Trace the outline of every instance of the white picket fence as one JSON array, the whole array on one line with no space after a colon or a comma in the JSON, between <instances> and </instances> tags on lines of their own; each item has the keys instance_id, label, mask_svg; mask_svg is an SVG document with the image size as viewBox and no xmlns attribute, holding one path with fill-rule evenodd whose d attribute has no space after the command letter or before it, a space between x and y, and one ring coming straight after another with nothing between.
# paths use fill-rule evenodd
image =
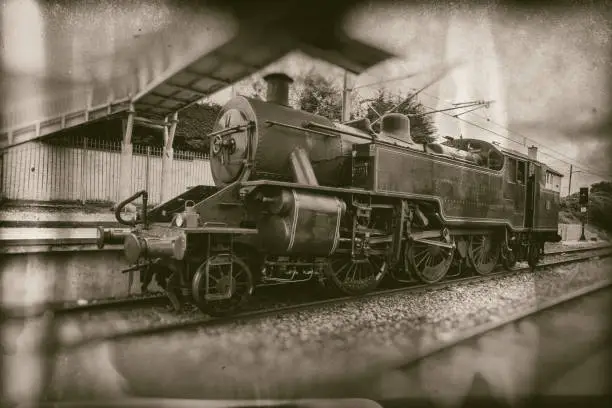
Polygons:
<instances>
[{"instance_id":1,"label":"white picket fence","mask_svg":"<svg viewBox=\"0 0 612 408\"><path fill-rule=\"evenodd\" d=\"M82 137L76 146L67 147L40 142L32 142L7 149L1 153L1 191L4 199L15 200L105 202L118 201L121 152L120 142L92 141ZM168 186L171 196L177 195L185 191L188 187L198 185L213 185L209 161L205 153L180 151L175 150L170 171L170 182ZM159 203L161 196L161 148L138 145L134 145L131 171L132 191L147 189L151 205Z\"/></svg>"}]
</instances>

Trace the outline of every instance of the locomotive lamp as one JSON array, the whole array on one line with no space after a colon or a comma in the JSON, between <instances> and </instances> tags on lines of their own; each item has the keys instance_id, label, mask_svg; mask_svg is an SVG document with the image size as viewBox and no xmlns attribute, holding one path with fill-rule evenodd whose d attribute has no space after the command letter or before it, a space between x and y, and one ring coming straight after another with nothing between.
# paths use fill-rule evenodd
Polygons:
<instances>
[{"instance_id":1,"label":"locomotive lamp","mask_svg":"<svg viewBox=\"0 0 612 408\"><path fill-rule=\"evenodd\" d=\"M195 204L192 200L188 200L185 204L185 210L184 214L185 220L185 226L188 228L196 228L198 225L199 215L195 209Z\"/></svg>"},{"instance_id":2,"label":"locomotive lamp","mask_svg":"<svg viewBox=\"0 0 612 408\"><path fill-rule=\"evenodd\" d=\"M176 214L175 214L171 223L172 226L181 227L183 226L185 221L184 217L182 213L178 213Z\"/></svg>"}]
</instances>

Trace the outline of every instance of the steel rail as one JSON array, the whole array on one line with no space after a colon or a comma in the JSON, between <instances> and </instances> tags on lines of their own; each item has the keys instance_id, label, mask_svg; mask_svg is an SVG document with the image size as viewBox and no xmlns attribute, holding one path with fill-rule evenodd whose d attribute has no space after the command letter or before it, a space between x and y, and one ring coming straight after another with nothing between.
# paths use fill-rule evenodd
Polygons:
<instances>
[{"instance_id":1,"label":"steel rail","mask_svg":"<svg viewBox=\"0 0 612 408\"><path fill-rule=\"evenodd\" d=\"M107 341L114 341L123 339L148 336L183 330L189 330L224 325L232 323L248 321L288 313L301 311L331 305L354 302L369 298L402 293L417 293L443 289L453 285L464 283L475 283L487 281L497 278L504 278L531 271L531 267L519 267L510 271L500 268L495 272L487 275L470 276L450 279L433 284L419 284L388 289L380 289L358 297L350 296L344 296L272 308L264 308L257 310L252 310L225 317L214 318L208 316L192 320L118 332L92 338L85 338L74 341L63 343L61 347L67 349L72 349ZM612 256L612 248L599 248L592 251L596 253L585 256L579 256L540 264L536 266L536 270L573 263L582 262L597 258ZM609 249L603 253L602 249Z\"/></svg>"},{"instance_id":2,"label":"steel rail","mask_svg":"<svg viewBox=\"0 0 612 408\"><path fill-rule=\"evenodd\" d=\"M23 319L36 316L41 315L47 310L51 309L57 316L71 315L81 313L94 312L101 312L114 309L120 310L128 308L161 306L169 303L164 293L159 295L138 295L134 297L114 299L97 299L88 301L85 305L74 302L55 302L19 308L0 307L3 318L14 319ZM566 254L572 254L591 251L608 248L612 248L612 245L603 245L601 246L593 246L586 248L574 248L546 253L543 256L550 256Z\"/></svg>"},{"instance_id":3,"label":"steel rail","mask_svg":"<svg viewBox=\"0 0 612 408\"><path fill-rule=\"evenodd\" d=\"M149 303L162 304L166 296L162 294L158 296L140 297L125 299L100 300L84 305L72 305L62 308L58 308L56 312L60 314L69 313L74 313L98 310L104 310L116 307L122 307L137 306L141 303ZM573 248L565 250L557 250L543 254L545 257L566 254L573 254L604 249L612 249L612 245L595 246L586 248Z\"/></svg>"},{"instance_id":4,"label":"steel rail","mask_svg":"<svg viewBox=\"0 0 612 408\"><path fill-rule=\"evenodd\" d=\"M23 319L40 315L46 310L51 309L57 317L68 315L72 315L91 312L93 313L111 310L119 310L140 307L146 307L161 306L170 303L164 293L159 295L138 295L130 298L108 299L98 299L89 301L87 304L81 304L69 302L54 302L50 304L32 306L15 310L12 308L2 307L3 317L11 319ZM584 248L574 248L563 250L557 250L543 254L545 257L556 256L567 254L571 254L608 249L612 249L612 245L604 245ZM448 278L443 282L458 281L464 278ZM510 273L510 271L502 271L498 274ZM375 293L379 293L381 289L377 289ZM499 276L491 274L487 276ZM428 287L433 286L429 284Z\"/></svg>"},{"instance_id":5,"label":"steel rail","mask_svg":"<svg viewBox=\"0 0 612 408\"><path fill-rule=\"evenodd\" d=\"M554 298L540 302L535 306L529 306L500 320L479 325L471 329L465 330L449 340L440 340L433 344L423 344L421 350L418 355L410 357L404 360L389 362L382 362L372 369L372 372L382 372L392 370L402 370L414 365L438 353L452 348L472 339L478 338L486 335L493 331L546 311L584 296L590 295L605 289L612 287L612 278L606 280L600 281Z\"/></svg>"}]
</instances>

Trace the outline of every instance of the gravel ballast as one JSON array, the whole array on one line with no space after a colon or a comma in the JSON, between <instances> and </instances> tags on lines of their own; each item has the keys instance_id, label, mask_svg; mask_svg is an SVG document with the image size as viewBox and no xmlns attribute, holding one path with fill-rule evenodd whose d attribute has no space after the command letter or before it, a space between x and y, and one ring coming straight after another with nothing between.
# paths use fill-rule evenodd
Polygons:
<instances>
[{"instance_id":1,"label":"gravel ballast","mask_svg":"<svg viewBox=\"0 0 612 408\"><path fill-rule=\"evenodd\" d=\"M169 305L162 305L156 306L144 304L114 309L75 314L60 319L60 335L63 343L71 343L85 339L106 336L116 333L137 330L166 325L208 320L210 318L203 314L194 306L186 303L184 310L179 313L174 312ZM319 287L311 281L310 284L289 285L282 287L277 287L271 292L257 292L257 296L253 297L245 308L246 311L270 310L315 301L318 295L322 294ZM548 255L544 261L548 262L567 260L584 254L570 252L566 254ZM594 253L608 253L610 249L602 249ZM519 266L527 267L527 263L520 263Z\"/></svg>"},{"instance_id":2,"label":"gravel ballast","mask_svg":"<svg viewBox=\"0 0 612 408\"><path fill-rule=\"evenodd\" d=\"M56 397L76 395L87 398L100 393L175 397L211 398L290 397L303 390L318 386L328 386L338 377L357 376L379 365L417 355L424 347L453 337L476 326L505 318L521 310L603 280L609 279L612 260L605 258L538 271L534 274L524 273L479 283L458 284L448 289L421 293L402 293L371 298L258 320L167 335L130 340L84 348L77 352L67 352L60 358L54 388Z\"/></svg>"}]
</instances>

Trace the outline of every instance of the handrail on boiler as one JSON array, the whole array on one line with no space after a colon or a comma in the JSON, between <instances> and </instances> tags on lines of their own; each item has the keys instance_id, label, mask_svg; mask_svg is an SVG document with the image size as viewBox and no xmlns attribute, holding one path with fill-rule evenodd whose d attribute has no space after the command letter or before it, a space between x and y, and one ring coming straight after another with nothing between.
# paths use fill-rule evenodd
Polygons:
<instances>
[{"instance_id":1,"label":"handrail on boiler","mask_svg":"<svg viewBox=\"0 0 612 408\"><path fill-rule=\"evenodd\" d=\"M358 134L339 129L320 124L313 122L306 122L304 125L305 128L318 128L324 130L326 130L343 134L358 138L372 142L373 138L371 137Z\"/></svg>"}]
</instances>

